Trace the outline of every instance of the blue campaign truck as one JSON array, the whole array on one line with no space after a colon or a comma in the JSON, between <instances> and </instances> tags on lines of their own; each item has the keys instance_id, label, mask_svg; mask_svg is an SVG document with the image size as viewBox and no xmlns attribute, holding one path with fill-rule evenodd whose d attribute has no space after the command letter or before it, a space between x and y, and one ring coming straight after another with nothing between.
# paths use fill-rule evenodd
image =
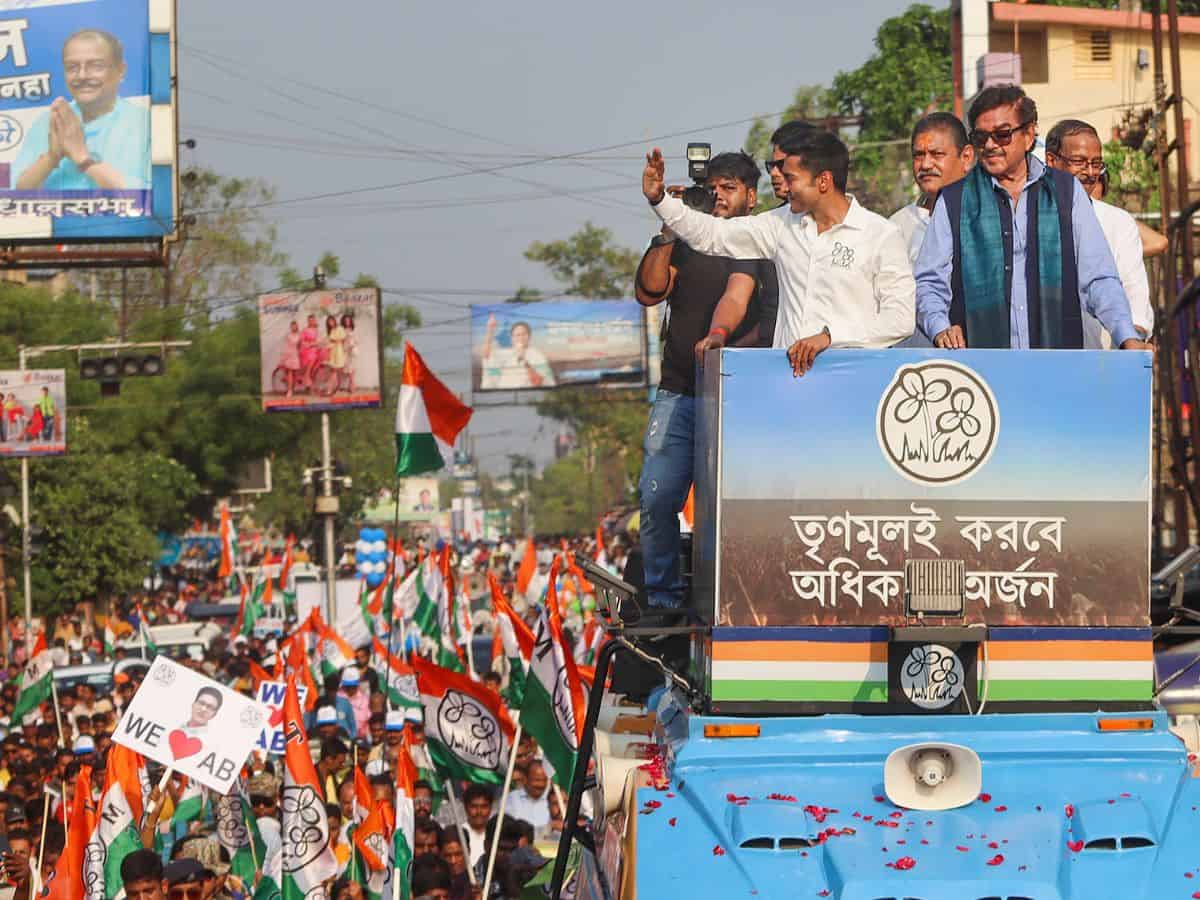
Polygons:
<instances>
[{"instance_id":1,"label":"blue campaign truck","mask_svg":"<svg viewBox=\"0 0 1200 900\"><path fill-rule=\"evenodd\" d=\"M804 377L793 378L782 351L712 350L706 360L697 426L696 528L687 614L671 622L627 622L631 587L596 575L611 618L611 640L600 655L567 814L558 857L551 895L652 900L676 897L834 898L838 900L1050 900L1200 897L1200 778L1192 735L1158 709L1150 618L1151 356L1146 352L896 350L827 351ZM662 683L641 706L621 706L603 684L614 666L657 666ZM664 650L682 639L689 651L672 659Z\"/></svg>"}]
</instances>

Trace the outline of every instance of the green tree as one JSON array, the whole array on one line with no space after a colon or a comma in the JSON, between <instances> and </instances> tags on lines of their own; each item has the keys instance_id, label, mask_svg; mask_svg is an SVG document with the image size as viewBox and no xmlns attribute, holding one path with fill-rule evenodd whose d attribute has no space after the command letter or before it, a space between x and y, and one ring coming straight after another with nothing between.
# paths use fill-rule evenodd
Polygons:
<instances>
[{"instance_id":1,"label":"green tree","mask_svg":"<svg viewBox=\"0 0 1200 900\"><path fill-rule=\"evenodd\" d=\"M593 299L608 299L632 296L633 279L640 257L635 251L614 245L611 230L588 223L565 240L533 243L525 252L526 259L544 264L556 281L562 285L565 293Z\"/></svg>"}]
</instances>

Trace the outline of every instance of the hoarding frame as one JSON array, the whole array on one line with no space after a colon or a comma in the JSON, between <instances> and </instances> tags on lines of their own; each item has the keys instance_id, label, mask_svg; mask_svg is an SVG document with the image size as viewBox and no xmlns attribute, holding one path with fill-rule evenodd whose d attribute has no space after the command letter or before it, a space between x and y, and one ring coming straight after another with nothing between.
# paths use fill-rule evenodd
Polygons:
<instances>
[{"instance_id":1,"label":"hoarding frame","mask_svg":"<svg viewBox=\"0 0 1200 900\"><path fill-rule=\"evenodd\" d=\"M180 202L178 87L178 44L177 40L178 0L145 0L148 14L148 34L147 51L151 177L150 215L114 219L101 235L92 232L95 222L88 217L48 217L49 232L0 238L0 264L6 268L71 267L153 267L166 265L167 246L178 238ZM42 251L24 249L47 245L67 246L94 245L95 249ZM119 245L149 244L146 249L118 251L103 248ZM0 13L29 9L14 2Z\"/></svg>"}]
</instances>

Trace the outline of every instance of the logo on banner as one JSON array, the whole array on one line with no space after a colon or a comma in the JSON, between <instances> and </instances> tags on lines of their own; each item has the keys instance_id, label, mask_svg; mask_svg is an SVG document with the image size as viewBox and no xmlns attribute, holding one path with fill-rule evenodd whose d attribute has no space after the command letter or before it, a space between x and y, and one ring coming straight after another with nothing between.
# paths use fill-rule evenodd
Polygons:
<instances>
[{"instance_id":1,"label":"logo on banner","mask_svg":"<svg viewBox=\"0 0 1200 900\"><path fill-rule=\"evenodd\" d=\"M459 758L470 765L487 770L497 769L500 764L502 736L498 723L489 711L469 695L453 690L446 690L437 711L437 722L442 742Z\"/></svg>"},{"instance_id":2,"label":"logo on banner","mask_svg":"<svg viewBox=\"0 0 1200 900\"><path fill-rule=\"evenodd\" d=\"M7 115L0 115L0 152L12 149L19 145L23 137L23 129L20 123L14 118Z\"/></svg>"},{"instance_id":3,"label":"logo on banner","mask_svg":"<svg viewBox=\"0 0 1200 900\"><path fill-rule=\"evenodd\" d=\"M951 649L936 643L914 646L901 665L900 676L900 686L907 699L913 704L924 709L940 709L953 703L963 692L965 685L965 673L961 661Z\"/></svg>"},{"instance_id":4,"label":"logo on banner","mask_svg":"<svg viewBox=\"0 0 1200 900\"><path fill-rule=\"evenodd\" d=\"M904 477L919 484L936 486L953 484L965 480L985 464L995 447L999 428L999 413L995 397L986 382L970 368L950 361L938 360L898 369L880 400L877 423L877 438L886 459Z\"/></svg>"}]
</instances>

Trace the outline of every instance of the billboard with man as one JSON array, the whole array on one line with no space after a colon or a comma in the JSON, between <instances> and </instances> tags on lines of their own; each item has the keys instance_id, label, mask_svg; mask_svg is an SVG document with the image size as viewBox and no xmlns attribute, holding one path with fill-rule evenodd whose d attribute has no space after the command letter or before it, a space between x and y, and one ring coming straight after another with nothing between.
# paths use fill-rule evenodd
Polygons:
<instances>
[{"instance_id":1,"label":"billboard with man","mask_svg":"<svg viewBox=\"0 0 1200 900\"><path fill-rule=\"evenodd\" d=\"M644 315L642 306L634 300L556 300L530 303L471 306L472 364L472 386L474 391L503 391L553 388L561 386L598 383L635 386L646 384Z\"/></svg>"},{"instance_id":2,"label":"billboard with man","mask_svg":"<svg viewBox=\"0 0 1200 900\"><path fill-rule=\"evenodd\" d=\"M143 239L165 236L174 230L176 130L171 69L174 4L135 0L38 0L0 0L0 238L14 240L101 240L111 238Z\"/></svg>"},{"instance_id":3,"label":"billboard with man","mask_svg":"<svg viewBox=\"0 0 1200 900\"><path fill-rule=\"evenodd\" d=\"M263 411L299 410L324 411L345 408L379 407L382 397L381 380L380 293L374 288L267 294L259 297L262 395Z\"/></svg>"},{"instance_id":4,"label":"billboard with man","mask_svg":"<svg viewBox=\"0 0 1200 900\"><path fill-rule=\"evenodd\" d=\"M18 370L0 371L0 457L25 457L62 455L66 453L66 386L64 369L54 370Z\"/></svg>"}]
</instances>

